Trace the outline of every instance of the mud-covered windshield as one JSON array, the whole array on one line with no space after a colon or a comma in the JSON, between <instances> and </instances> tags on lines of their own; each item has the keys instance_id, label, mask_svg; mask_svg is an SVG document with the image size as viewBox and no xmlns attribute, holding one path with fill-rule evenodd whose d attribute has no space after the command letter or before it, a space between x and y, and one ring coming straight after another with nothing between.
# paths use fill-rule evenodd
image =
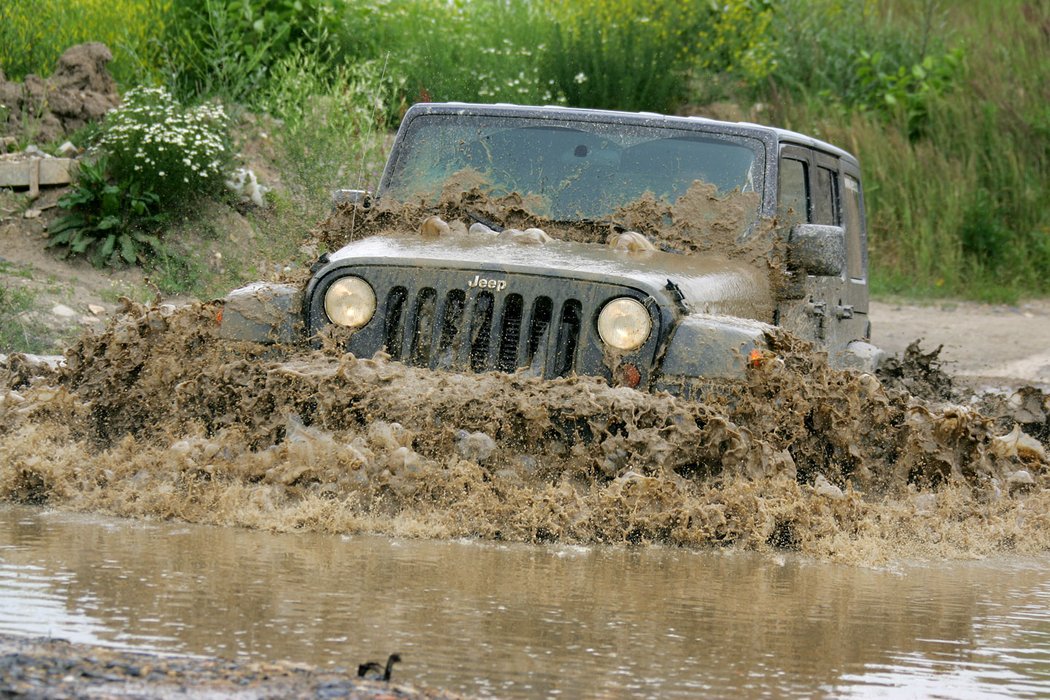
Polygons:
<instances>
[{"instance_id":1,"label":"mud-covered windshield","mask_svg":"<svg viewBox=\"0 0 1050 700\"><path fill-rule=\"evenodd\" d=\"M387 177L382 195L404 202L436 204L444 188L458 180L467 181L492 195L520 193L536 215L559 221L604 219L647 195L672 205L698 181L713 186L720 197L738 193L759 193L763 180L763 145L758 139L691 130L622 124L475 115L423 115L409 122ZM754 210L744 219L753 223L761 196L748 197Z\"/></svg>"}]
</instances>

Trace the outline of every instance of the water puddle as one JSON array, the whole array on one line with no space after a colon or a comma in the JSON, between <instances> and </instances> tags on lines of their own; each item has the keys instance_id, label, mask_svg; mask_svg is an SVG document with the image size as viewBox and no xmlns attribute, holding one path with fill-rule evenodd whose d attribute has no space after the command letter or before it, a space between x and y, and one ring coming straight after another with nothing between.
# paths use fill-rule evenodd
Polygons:
<instances>
[{"instance_id":1,"label":"water puddle","mask_svg":"<svg viewBox=\"0 0 1050 700\"><path fill-rule=\"evenodd\" d=\"M482 696L507 697L871 697L893 692L928 697L1021 697L1042 695L1050 682L1050 564L1045 558L902 565L883 570L820 563L794 555L772 556L669 548L544 546L309 534L272 534L240 529L114 519L5 505L0 514L0 632L56 637L153 651L211 655L254 661L281 659L348 668L397 650L405 660L397 669L399 680Z\"/></svg>"}]
</instances>

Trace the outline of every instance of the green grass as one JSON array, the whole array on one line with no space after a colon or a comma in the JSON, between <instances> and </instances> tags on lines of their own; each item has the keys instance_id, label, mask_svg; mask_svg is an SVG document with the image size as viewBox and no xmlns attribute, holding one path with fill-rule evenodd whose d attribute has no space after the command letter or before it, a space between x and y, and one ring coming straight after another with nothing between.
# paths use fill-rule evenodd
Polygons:
<instances>
[{"instance_id":1,"label":"green grass","mask_svg":"<svg viewBox=\"0 0 1050 700\"><path fill-rule=\"evenodd\" d=\"M36 296L32 291L17 285L9 284L6 280L0 279L0 352L6 353L15 352L42 353L52 349L43 327L39 324L27 318L27 314L33 307ZM0 275L9 276L7 265L0 266ZM15 271L14 276L25 277L25 272Z\"/></svg>"}]
</instances>

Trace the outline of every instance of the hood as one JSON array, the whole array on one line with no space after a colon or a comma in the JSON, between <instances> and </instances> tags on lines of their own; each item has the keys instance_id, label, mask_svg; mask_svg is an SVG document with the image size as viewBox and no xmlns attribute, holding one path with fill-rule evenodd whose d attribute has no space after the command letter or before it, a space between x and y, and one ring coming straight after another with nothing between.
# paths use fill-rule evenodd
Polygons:
<instances>
[{"instance_id":1,"label":"hood","mask_svg":"<svg viewBox=\"0 0 1050 700\"><path fill-rule=\"evenodd\" d=\"M525 274L608 282L641 288L650 293L662 293L670 280L680 291L689 312L742 317L769 322L772 316L773 304L768 274L762 267L716 254L681 254L662 252L626 253L601 245L554 240L540 245L528 245L495 238L487 234L471 234L424 238L416 233L373 236L351 243L331 254L325 270L352 264L389 264L508 274Z\"/></svg>"}]
</instances>

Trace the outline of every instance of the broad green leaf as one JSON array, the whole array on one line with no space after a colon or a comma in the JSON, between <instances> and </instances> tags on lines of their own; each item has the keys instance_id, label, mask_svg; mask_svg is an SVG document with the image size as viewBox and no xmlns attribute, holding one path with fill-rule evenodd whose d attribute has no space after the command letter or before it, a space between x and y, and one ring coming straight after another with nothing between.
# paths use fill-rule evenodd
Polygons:
<instances>
[{"instance_id":1,"label":"broad green leaf","mask_svg":"<svg viewBox=\"0 0 1050 700\"><path fill-rule=\"evenodd\" d=\"M120 237L121 251L121 255L128 264L133 264L137 258L137 248L134 239L130 236L125 234Z\"/></svg>"},{"instance_id":2,"label":"broad green leaf","mask_svg":"<svg viewBox=\"0 0 1050 700\"><path fill-rule=\"evenodd\" d=\"M107 236L100 249L100 255L105 258L108 258L113 252L116 243L117 237L114 233Z\"/></svg>"}]
</instances>

